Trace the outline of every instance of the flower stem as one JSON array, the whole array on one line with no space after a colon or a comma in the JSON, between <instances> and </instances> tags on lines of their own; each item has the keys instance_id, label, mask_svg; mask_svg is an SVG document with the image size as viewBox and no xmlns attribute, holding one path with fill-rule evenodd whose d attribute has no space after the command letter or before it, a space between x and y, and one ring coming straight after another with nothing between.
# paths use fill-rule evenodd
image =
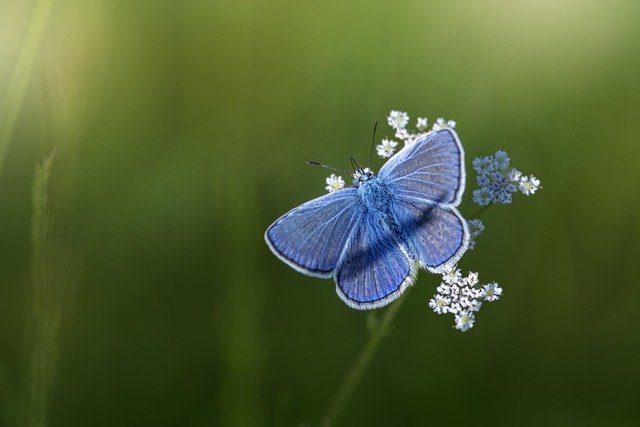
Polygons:
<instances>
[{"instance_id":1,"label":"flower stem","mask_svg":"<svg viewBox=\"0 0 640 427\"><path fill-rule=\"evenodd\" d=\"M474 219L478 217L481 214L487 209L494 204L489 204L479 209L476 213L472 215L469 219Z\"/></svg>"},{"instance_id":2,"label":"flower stem","mask_svg":"<svg viewBox=\"0 0 640 427\"><path fill-rule=\"evenodd\" d=\"M408 287L402 296L386 310L382 319L372 330L366 343L359 356L355 361L351 369L341 384L331 401L325 414L324 425L336 425L346 407L376 355L382 340L386 337L390 330L393 322L405 298L411 287Z\"/></svg>"}]
</instances>

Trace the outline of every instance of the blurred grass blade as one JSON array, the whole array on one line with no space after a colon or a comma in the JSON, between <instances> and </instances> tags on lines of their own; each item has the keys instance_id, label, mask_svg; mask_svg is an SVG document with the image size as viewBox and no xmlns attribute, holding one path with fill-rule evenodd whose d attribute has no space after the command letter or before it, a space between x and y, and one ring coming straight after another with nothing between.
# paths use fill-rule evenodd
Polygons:
<instances>
[{"instance_id":1,"label":"blurred grass blade","mask_svg":"<svg viewBox=\"0 0 640 427\"><path fill-rule=\"evenodd\" d=\"M32 273L34 302L33 307L34 321L33 346L29 376L29 382L27 386L26 425L33 427L42 427L47 425L47 416L48 396L52 382L57 358L57 337L60 323L61 305L58 294L52 285L54 253L55 246L52 237L52 215L50 189L50 181L51 169L55 154L55 150L40 163L36 165L32 193L32 216L31 223L32 255Z\"/></svg>"},{"instance_id":2,"label":"blurred grass blade","mask_svg":"<svg viewBox=\"0 0 640 427\"><path fill-rule=\"evenodd\" d=\"M54 0L39 0L36 5L32 19L28 29L24 44L14 68L4 97L0 106L0 172L4 164L4 159L13 131L19 113L21 109L27 87L30 80L37 51L40 39L47 22Z\"/></svg>"},{"instance_id":3,"label":"blurred grass blade","mask_svg":"<svg viewBox=\"0 0 640 427\"><path fill-rule=\"evenodd\" d=\"M348 372L331 401L325 414L322 424L326 426L337 425L345 409L362 380L376 355L383 340L390 332L395 318L412 287L410 285L398 299L385 310L384 315L380 321L376 321L375 324L368 324L371 328L369 331L369 337L359 356L355 361L350 371ZM368 318L367 323L372 322Z\"/></svg>"}]
</instances>

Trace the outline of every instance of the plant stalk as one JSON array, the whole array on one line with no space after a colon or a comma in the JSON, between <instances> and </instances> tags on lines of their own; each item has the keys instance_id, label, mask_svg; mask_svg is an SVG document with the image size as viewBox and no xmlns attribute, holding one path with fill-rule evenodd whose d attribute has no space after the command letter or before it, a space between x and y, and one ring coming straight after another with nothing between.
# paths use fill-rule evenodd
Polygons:
<instances>
[{"instance_id":1,"label":"plant stalk","mask_svg":"<svg viewBox=\"0 0 640 427\"><path fill-rule=\"evenodd\" d=\"M347 375L344 379L330 403L326 412L323 423L326 425L336 425L357 388L376 355L383 340L389 332L393 322L411 288L412 287L408 287L402 296L386 310L381 320L372 330L364 347Z\"/></svg>"}]
</instances>

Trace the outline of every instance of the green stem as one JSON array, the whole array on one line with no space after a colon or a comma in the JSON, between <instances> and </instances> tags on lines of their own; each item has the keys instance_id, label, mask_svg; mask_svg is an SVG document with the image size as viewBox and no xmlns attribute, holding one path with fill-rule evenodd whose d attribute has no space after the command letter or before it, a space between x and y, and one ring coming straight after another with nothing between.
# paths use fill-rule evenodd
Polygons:
<instances>
[{"instance_id":1,"label":"green stem","mask_svg":"<svg viewBox=\"0 0 640 427\"><path fill-rule=\"evenodd\" d=\"M39 42L47 21L54 0L39 0L36 5L32 19L30 23L24 43L8 84L5 96L0 106L0 170L2 169L6 152L14 129L18 114L21 109L24 98L32 73Z\"/></svg>"},{"instance_id":2,"label":"green stem","mask_svg":"<svg viewBox=\"0 0 640 427\"><path fill-rule=\"evenodd\" d=\"M345 378L331 401L326 412L324 421L325 425L335 425L339 419L365 374L377 352L382 341L386 337L390 330L392 323L396 316L405 298L411 287L408 287L402 296L386 310L382 319L378 325L372 331L362 351Z\"/></svg>"},{"instance_id":3,"label":"green stem","mask_svg":"<svg viewBox=\"0 0 640 427\"><path fill-rule=\"evenodd\" d=\"M469 219L474 219L476 218L491 206L493 205L491 204L489 204L479 209L476 213L472 215Z\"/></svg>"}]
</instances>

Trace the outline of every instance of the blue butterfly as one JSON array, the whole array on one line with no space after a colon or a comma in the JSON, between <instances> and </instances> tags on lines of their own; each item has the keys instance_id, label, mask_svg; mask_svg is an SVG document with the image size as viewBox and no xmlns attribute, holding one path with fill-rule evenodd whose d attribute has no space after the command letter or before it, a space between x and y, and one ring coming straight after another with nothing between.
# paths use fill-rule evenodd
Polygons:
<instances>
[{"instance_id":1,"label":"blue butterfly","mask_svg":"<svg viewBox=\"0 0 640 427\"><path fill-rule=\"evenodd\" d=\"M337 295L349 306L356 309L372 309L384 306L396 299L412 284L420 267L436 273L443 272L458 261L468 248L469 232L466 222L456 208L459 204L465 187L464 151L456 133L450 129L442 129L425 135L406 146L384 164L377 176L368 168L357 167L353 175L355 185L316 198L293 209L274 222L265 232L265 240L276 256L296 270L310 276L335 279Z\"/></svg>"}]
</instances>

